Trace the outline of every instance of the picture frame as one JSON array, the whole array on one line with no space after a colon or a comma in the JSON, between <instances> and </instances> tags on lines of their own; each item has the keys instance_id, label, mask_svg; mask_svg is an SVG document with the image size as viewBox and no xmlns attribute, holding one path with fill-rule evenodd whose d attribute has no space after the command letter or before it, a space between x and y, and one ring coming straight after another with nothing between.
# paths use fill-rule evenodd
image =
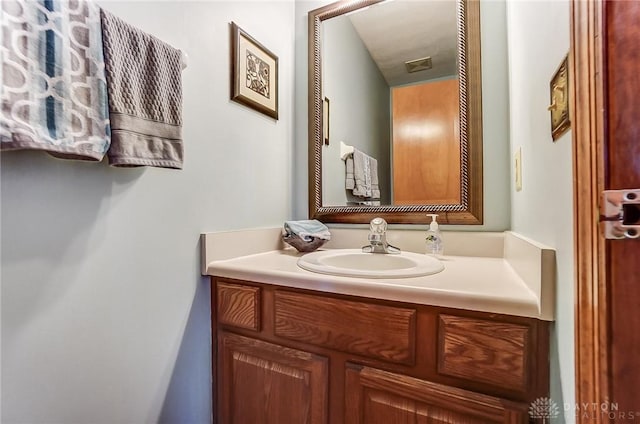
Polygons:
<instances>
[{"instance_id":1,"label":"picture frame","mask_svg":"<svg viewBox=\"0 0 640 424\"><path fill-rule=\"evenodd\" d=\"M569 111L569 77L568 56L565 57L550 81L550 105L547 109L550 111L552 140L555 142L571 127Z\"/></svg>"},{"instance_id":2,"label":"picture frame","mask_svg":"<svg viewBox=\"0 0 640 424\"><path fill-rule=\"evenodd\" d=\"M231 21L231 100L249 107L278 121L278 80L279 76L278 67L278 57L272 52L243 30L235 23Z\"/></svg>"}]
</instances>

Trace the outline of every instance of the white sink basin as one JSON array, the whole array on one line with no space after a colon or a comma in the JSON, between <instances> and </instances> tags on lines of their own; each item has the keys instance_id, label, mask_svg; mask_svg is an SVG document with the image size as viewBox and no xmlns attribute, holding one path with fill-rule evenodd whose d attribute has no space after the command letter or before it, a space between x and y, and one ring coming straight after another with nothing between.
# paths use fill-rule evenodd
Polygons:
<instances>
[{"instance_id":1,"label":"white sink basin","mask_svg":"<svg viewBox=\"0 0 640 424\"><path fill-rule=\"evenodd\" d=\"M430 256L408 252L403 252L396 254L363 253L360 249L336 249L319 251L307 254L298 259L297 265L306 270L318 273L340 276L367 278L404 278L431 275L441 271L445 268L440 261Z\"/></svg>"}]
</instances>

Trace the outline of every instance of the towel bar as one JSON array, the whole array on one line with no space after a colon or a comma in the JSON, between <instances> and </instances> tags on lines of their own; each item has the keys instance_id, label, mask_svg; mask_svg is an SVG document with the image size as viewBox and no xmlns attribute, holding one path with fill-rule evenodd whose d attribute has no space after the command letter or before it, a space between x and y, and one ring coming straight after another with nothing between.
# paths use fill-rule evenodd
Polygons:
<instances>
[{"instance_id":1,"label":"towel bar","mask_svg":"<svg viewBox=\"0 0 640 424\"><path fill-rule=\"evenodd\" d=\"M342 160L346 160L349 155L353 154L354 150L353 146L346 145L343 141L340 141L340 156Z\"/></svg>"}]
</instances>

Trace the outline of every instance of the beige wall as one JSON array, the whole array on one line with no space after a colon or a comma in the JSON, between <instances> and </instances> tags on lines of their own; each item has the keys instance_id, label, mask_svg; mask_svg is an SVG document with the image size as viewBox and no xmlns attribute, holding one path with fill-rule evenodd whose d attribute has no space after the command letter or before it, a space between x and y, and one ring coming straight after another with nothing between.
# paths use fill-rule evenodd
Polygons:
<instances>
[{"instance_id":1,"label":"beige wall","mask_svg":"<svg viewBox=\"0 0 640 424\"><path fill-rule=\"evenodd\" d=\"M569 50L569 1L521 1L508 3L510 108L511 152L512 156L518 148L522 148L522 166L523 190L516 193L512 183L512 230L556 249L557 264L556 321L552 329L551 350L551 396L561 407L565 404L573 405L574 399L574 311L573 202L571 136L570 132L555 142L551 141L550 114L547 110L550 100L548 83ZM567 412L565 417L558 418L557 422L575 422L572 412Z\"/></svg>"},{"instance_id":2,"label":"beige wall","mask_svg":"<svg viewBox=\"0 0 640 424\"><path fill-rule=\"evenodd\" d=\"M380 201L384 204L390 204L390 155L389 88L386 82L348 17L341 17L326 21L327 30L323 38L322 50L331 59L323 64L323 95L330 99L330 144L322 146L322 175L323 201L325 205L345 205L349 202L365 200L352 195L351 191L345 190L345 163L340 156L340 140L373 157L378 161L378 175L381 194Z\"/></svg>"},{"instance_id":3,"label":"beige wall","mask_svg":"<svg viewBox=\"0 0 640 424\"><path fill-rule=\"evenodd\" d=\"M209 283L199 272L198 234L207 231L281 225L291 214L291 175L294 20L294 2L270 1L152 1L100 2L118 16L189 53L189 66L184 72L184 126L185 162L183 171L156 169L113 169L104 164L64 162L34 151L1 154L2 272L2 423L17 423L208 423L211 416ZM276 121L229 100L229 24L232 20L279 56L280 84L280 119Z\"/></svg>"}]
</instances>

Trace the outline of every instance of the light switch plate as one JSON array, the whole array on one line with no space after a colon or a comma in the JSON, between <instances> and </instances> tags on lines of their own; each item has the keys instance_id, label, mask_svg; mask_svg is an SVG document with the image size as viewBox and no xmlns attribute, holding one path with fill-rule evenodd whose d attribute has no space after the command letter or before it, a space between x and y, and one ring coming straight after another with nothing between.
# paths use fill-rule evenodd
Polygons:
<instances>
[{"instance_id":1,"label":"light switch plate","mask_svg":"<svg viewBox=\"0 0 640 424\"><path fill-rule=\"evenodd\" d=\"M521 147L519 147L515 155L515 187L516 191L521 191L522 189L522 158Z\"/></svg>"}]
</instances>

